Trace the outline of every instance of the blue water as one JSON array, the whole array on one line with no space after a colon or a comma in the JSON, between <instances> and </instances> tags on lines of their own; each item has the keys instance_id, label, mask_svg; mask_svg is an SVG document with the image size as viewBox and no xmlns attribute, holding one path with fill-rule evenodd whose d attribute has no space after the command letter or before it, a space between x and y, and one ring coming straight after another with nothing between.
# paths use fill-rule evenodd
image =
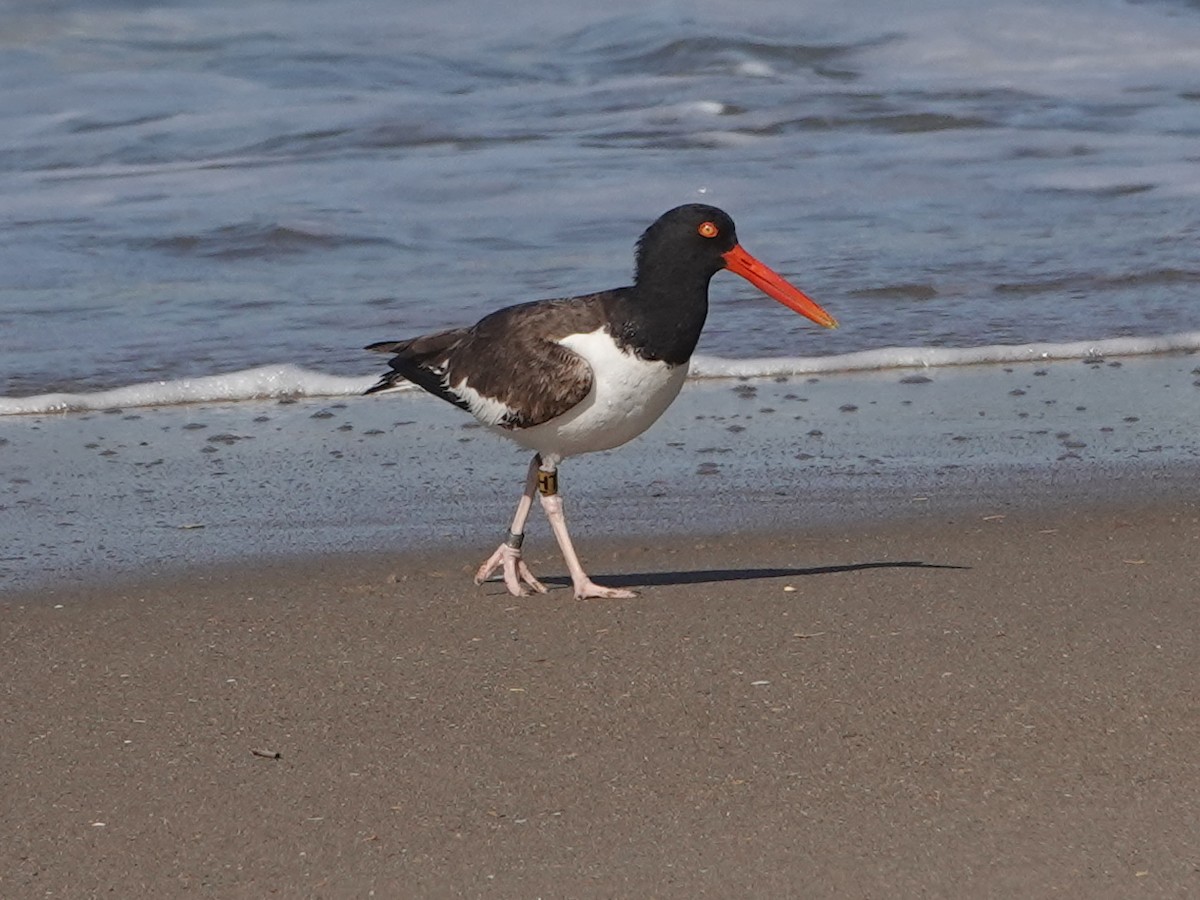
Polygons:
<instances>
[{"instance_id":1,"label":"blue water","mask_svg":"<svg viewBox=\"0 0 1200 900\"><path fill-rule=\"evenodd\" d=\"M379 364L361 345L472 321L500 304L627 284L635 238L660 212L697 199L725 207L737 220L743 245L820 301L843 325L824 333L727 274L714 279L712 316L700 346L702 375L768 357L753 371L801 371L815 356L898 361L897 347L933 352L934 365L981 347L1105 343L1108 352L1200 345L1200 2L1048 1L833 2L441 3L418 8L390 2L7 2L0 15L0 412L61 409L52 393L91 394L143 384L134 402L167 402L201 377L224 398L264 393L244 371L266 367L296 393L345 392L370 379Z\"/></svg>"}]
</instances>

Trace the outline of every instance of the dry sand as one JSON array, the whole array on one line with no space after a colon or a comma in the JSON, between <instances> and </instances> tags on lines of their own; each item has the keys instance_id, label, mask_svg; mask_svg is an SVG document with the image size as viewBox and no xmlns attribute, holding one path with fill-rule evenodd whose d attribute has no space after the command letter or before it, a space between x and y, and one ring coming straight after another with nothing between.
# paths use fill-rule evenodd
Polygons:
<instances>
[{"instance_id":1,"label":"dry sand","mask_svg":"<svg viewBox=\"0 0 1200 900\"><path fill-rule=\"evenodd\" d=\"M595 578L645 588L637 600L573 602L562 578L548 596L512 599L496 583L475 589L468 574L487 546L407 558L347 556L199 571L127 587L74 587L0 600L3 696L0 748L0 897L173 897L1085 897L1200 896L1200 587L1200 501L1187 491L1164 501L1024 512L983 507L879 526L581 543ZM560 573L559 558L541 541L533 554L535 572Z\"/></svg>"}]
</instances>

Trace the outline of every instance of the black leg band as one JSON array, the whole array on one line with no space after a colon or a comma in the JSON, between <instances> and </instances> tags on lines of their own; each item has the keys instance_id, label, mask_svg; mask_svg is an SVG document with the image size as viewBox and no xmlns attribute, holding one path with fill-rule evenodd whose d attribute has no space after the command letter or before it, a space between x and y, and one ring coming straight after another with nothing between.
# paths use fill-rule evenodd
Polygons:
<instances>
[{"instance_id":1,"label":"black leg band","mask_svg":"<svg viewBox=\"0 0 1200 900\"><path fill-rule=\"evenodd\" d=\"M504 542L505 545L515 550L520 550L522 546L524 538L524 534L516 534L510 531L509 531Z\"/></svg>"}]
</instances>

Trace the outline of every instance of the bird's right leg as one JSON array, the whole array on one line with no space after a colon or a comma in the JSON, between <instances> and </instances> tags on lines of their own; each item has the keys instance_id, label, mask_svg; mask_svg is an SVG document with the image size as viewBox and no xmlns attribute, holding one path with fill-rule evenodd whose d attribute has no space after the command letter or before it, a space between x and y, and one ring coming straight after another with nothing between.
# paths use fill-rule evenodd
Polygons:
<instances>
[{"instance_id":1,"label":"bird's right leg","mask_svg":"<svg viewBox=\"0 0 1200 900\"><path fill-rule=\"evenodd\" d=\"M486 581L498 567L502 567L504 583L511 594L518 596L528 594L530 588L544 594L548 589L534 577L521 557L521 547L524 537L524 529L532 504L538 480L538 473L541 462L540 455L535 455L531 461L523 494L519 503L507 538L478 570L474 579L477 585Z\"/></svg>"}]
</instances>

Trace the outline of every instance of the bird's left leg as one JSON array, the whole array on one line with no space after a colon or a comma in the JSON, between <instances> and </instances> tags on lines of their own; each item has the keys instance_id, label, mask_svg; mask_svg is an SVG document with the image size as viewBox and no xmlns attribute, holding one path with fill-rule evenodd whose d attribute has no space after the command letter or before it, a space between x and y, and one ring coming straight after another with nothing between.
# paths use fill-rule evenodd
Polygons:
<instances>
[{"instance_id":1,"label":"bird's left leg","mask_svg":"<svg viewBox=\"0 0 1200 900\"><path fill-rule=\"evenodd\" d=\"M537 472L540 500L549 520L572 579L575 599L601 598L626 599L637 597L636 592L625 589L604 587L593 582L586 574L575 551L567 529L561 497L557 489L557 472L555 467L543 464Z\"/></svg>"},{"instance_id":2,"label":"bird's left leg","mask_svg":"<svg viewBox=\"0 0 1200 900\"><path fill-rule=\"evenodd\" d=\"M532 505L533 495L538 483L538 473L542 458L536 454L531 461L523 494L519 503L507 538L478 570L474 579L477 586L487 580L498 567L502 567L504 581L508 591L516 597L529 593L529 588L544 594L548 589L535 578L521 557L521 548L524 537L524 529Z\"/></svg>"}]
</instances>

